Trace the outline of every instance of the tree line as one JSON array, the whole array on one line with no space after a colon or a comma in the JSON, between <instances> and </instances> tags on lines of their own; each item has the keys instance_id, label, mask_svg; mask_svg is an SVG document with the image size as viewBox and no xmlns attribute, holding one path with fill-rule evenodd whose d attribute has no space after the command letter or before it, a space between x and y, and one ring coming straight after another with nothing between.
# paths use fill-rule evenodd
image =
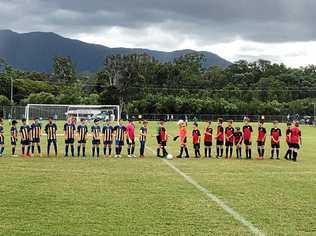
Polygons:
<instances>
[{"instance_id":1,"label":"tree line","mask_svg":"<svg viewBox=\"0 0 316 236\"><path fill-rule=\"evenodd\" d=\"M0 60L0 106L23 105L30 103L61 104L117 104L121 105L123 112L137 114L161 113L212 114L232 114L236 115L251 114L281 115L292 114L313 115L316 98L316 67L312 65L299 68L291 68L264 60L259 60L255 62L248 62L244 60L238 61L225 68L214 65L207 68L203 67L205 58L201 54L193 53L182 56L172 62L164 63L160 62L145 54L113 55L106 58L103 67L95 73L76 73L75 66L70 57L55 57L52 64L53 72L49 74L40 72L24 71L14 68L3 60ZM10 89L13 80L13 104L10 100Z\"/></svg>"}]
</instances>

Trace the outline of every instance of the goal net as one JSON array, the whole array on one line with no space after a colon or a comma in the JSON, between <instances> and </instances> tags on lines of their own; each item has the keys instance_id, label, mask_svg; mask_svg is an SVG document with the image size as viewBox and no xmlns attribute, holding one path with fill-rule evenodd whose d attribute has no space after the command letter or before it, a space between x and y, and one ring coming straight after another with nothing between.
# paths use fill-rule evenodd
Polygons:
<instances>
[{"instance_id":1,"label":"goal net","mask_svg":"<svg viewBox=\"0 0 316 236\"><path fill-rule=\"evenodd\" d=\"M37 117L41 119L47 119L48 117L52 117L56 120L65 120L69 117L72 116L76 117L78 122L82 117L89 120L98 119L102 120L109 119L113 121L120 119L120 107L117 105L70 105L48 104L28 104L25 108L25 117L28 121Z\"/></svg>"}]
</instances>

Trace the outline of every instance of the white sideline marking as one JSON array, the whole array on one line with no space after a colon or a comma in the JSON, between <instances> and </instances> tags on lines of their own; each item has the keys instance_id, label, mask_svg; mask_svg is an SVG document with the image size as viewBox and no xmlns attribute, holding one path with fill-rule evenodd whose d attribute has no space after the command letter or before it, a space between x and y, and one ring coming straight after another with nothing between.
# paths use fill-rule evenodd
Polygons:
<instances>
[{"instance_id":1,"label":"white sideline marking","mask_svg":"<svg viewBox=\"0 0 316 236\"><path fill-rule=\"evenodd\" d=\"M214 202L219 206L226 212L229 214L243 225L249 229L254 235L262 236L266 236L263 232L233 209L215 195L195 181L194 179L187 175L171 163L171 162L164 159L160 159L177 173L183 177L187 182L191 184L200 191L205 194L208 198ZM154 154L155 154L154 150L149 147L145 147L149 150Z\"/></svg>"}]
</instances>

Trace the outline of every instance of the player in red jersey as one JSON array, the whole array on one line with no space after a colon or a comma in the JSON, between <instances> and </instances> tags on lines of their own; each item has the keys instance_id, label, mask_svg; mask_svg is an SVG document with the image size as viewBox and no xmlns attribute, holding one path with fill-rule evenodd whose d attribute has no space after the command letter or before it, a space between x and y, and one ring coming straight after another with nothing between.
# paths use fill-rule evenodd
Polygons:
<instances>
[{"instance_id":1,"label":"player in red jersey","mask_svg":"<svg viewBox=\"0 0 316 236\"><path fill-rule=\"evenodd\" d=\"M225 137L226 155L226 159L230 158L231 160L233 151L234 137L234 133L233 122L234 121L230 120L228 122L228 127L225 128Z\"/></svg>"},{"instance_id":2,"label":"player in red jersey","mask_svg":"<svg viewBox=\"0 0 316 236\"><path fill-rule=\"evenodd\" d=\"M192 137L193 145L195 153L195 158L199 158L201 157L200 150L200 146L201 134L199 128L198 130L198 125L199 124L195 123L193 125Z\"/></svg>"},{"instance_id":3,"label":"player in red jersey","mask_svg":"<svg viewBox=\"0 0 316 236\"><path fill-rule=\"evenodd\" d=\"M243 138L246 149L246 159L251 159L252 157L251 152L252 140L251 142L252 134L253 130L251 125L249 125L250 120L249 118L245 118L244 121L245 123L243 127Z\"/></svg>"},{"instance_id":4,"label":"player in red jersey","mask_svg":"<svg viewBox=\"0 0 316 236\"><path fill-rule=\"evenodd\" d=\"M217 154L216 158L218 158L218 159L223 157L223 150L224 140L224 136L223 119L221 118L218 119L217 133L216 138Z\"/></svg>"},{"instance_id":5,"label":"player in red jersey","mask_svg":"<svg viewBox=\"0 0 316 236\"><path fill-rule=\"evenodd\" d=\"M258 151L258 155L257 159L259 160L263 160L264 158L265 147L266 133L266 129L262 126L264 125L264 121L262 119L260 122L259 120L258 134L257 145Z\"/></svg>"},{"instance_id":6,"label":"player in red jersey","mask_svg":"<svg viewBox=\"0 0 316 236\"><path fill-rule=\"evenodd\" d=\"M242 147L243 136L242 132L241 132L239 127L237 127L235 132L234 133L234 140L236 147L237 160L238 159L242 159L242 149L241 145Z\"/></svg>"},{"instance_id":7,"label":"player in red jersey","mask_svg":"<svg viewBox=\"0 0 316 236\"><path fill-rule=\"evenodd\" d=\"M291 144L290 139L290 134L292 123L288 122L287 124L286 133L286 142L288 146L288 149L284 158L287 160L291 160L292 158Z\"/></svg>"},{"instance_id":8,"label":"player in red jersey","mask_svg":"<svg viewBox=\"0 0 316 236\"><path fill-rule=\"evenodd\" d=\"M278 121L274 121L273 124L274 127L272 128L270 133L271 139L271 155L270 159L274 159L274 153L276 153L276 157L278 161L279 160L280 144L282 133L281 134L281 129L278 128Z\"/></svg>"},{"instance_id":9,"label":"player in red jersey","mask_svg":"<svg viewBox=\"0 0 316 236\"><path fill-rule=\"evenodd\" d=\"M213 129L211 127L211 121L209 121L206 123L206 127L204 133L204 138L205 154L205 158L211 158L211 154L212 140Z\"/></svg>"},{"instance_id":10,"label":"player in red jersey","mask_svg":"<svg viewBox=\"0 0 316 236\"><path fill-rule=\"evenodd\" d=\"M295 122L290 130L290 140L291 144L292 158L293 161L297 161L298 154L299 148L300 150L300 145L302 145L301 131L299 127L299 123L297 122Z\"/></svg>"}]
</instances>

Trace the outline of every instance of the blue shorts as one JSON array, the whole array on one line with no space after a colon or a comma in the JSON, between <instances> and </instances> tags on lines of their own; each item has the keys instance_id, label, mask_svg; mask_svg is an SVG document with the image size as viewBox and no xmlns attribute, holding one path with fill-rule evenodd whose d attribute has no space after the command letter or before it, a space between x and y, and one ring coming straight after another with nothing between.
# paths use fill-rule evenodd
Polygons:
<instances>
[{"instance_id":1,"label":"blue shorts","mask_svg":"<svg viewBox=\"0 0 316 236\"><path fill-rule=\"evenodd\" d=\"M120 146L124 146L124 141L120 140L116 140L115 143L115 145Z\"/></svg>"},{"instance_id":2,"label":"blue shorts","mask_svg":"<svg viewBox=\"0 0 316 236\"><path fill-rule=\"evenodd\" d=\"M100 140L92 140L92 145L99 145L100 144Z\"/></svg>"},{"instance_id":3,"label":"blue shorts","mask_svg":"<svg viewBox=\"0 0 316 236\"><path fill-rule=\"evenodd\" d=\"M2 139L0 142L0 145L4 145L4 141Z\"/></svg>"},{"instance_id":4,"label":"blue shorts","mask_svg":"<svg viewBox=\"0 0 316 236\"><path fill-rule=\"evenodd\" d=\"M40 138L33 138L32 141L32 143L40 143Z\"/></svg>"},{"instance_id":5,"label":"blue shorts","mask_svg":"<svg viewBox=\"0 0 316 236\"><path fill-rule=\"evenodd\" d=\"M21 140L21 145L30 145L30 141L28 140Z\"/></svg>"},{"instance_id":6,"label":"blue shorts","mask_svg":"<svg viewBox=\"0 0 316 236\"><path fill-rule=\"evenodd\" d=\"M113 142L110 140L105 140L104 143L106 145L112 145Z\"/></svg>"},{"instance_id":7,"label":"blue shorts","mask_svg":"<svg viewBox=\"0 0 316 236\"><path fill-rule=\"evenodd\" d=\"M74 140L72 137L71 139L67 139L65 140L65 144L74 144Z\"/></svg>"}]
</instances>

